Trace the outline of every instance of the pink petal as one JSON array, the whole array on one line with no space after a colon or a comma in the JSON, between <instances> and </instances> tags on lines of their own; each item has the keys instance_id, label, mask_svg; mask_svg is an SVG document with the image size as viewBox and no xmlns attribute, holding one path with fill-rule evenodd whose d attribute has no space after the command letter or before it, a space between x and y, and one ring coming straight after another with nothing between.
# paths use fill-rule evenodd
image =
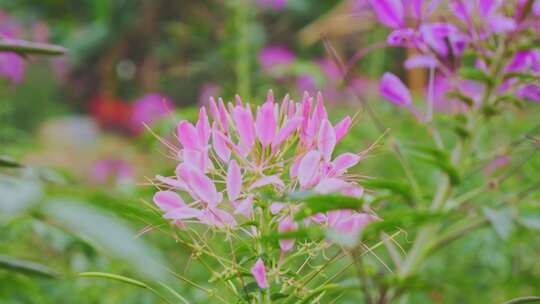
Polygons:
<instances>
[{"instance_id":1,"label":"pink petal","mask_svg":"<svg viewBox=\"0 0 540 304\"><path fill-rule=\"evenodd\" d=\"M481 15L485 17L490 15L495 12L498 8L500 6L501 2L500 0L478 0L477 5L478 3L478 9Z\"/></svg>"},{"instance_id":2,"label":"pink petal","mask_svg":"<svg viewBox=\"0 0 540 304\"><path fill-rule=\"evenodd\" d=\"M180 220L184 219L197 218L201 217L202 213L200 210L194 208L186 207L182 207L172 210L168 211L163 217L167 219L171 219Z\"/></svg>"},{"instance_id":3,"label":"pink petal","mask_svg":"<svg viewBox=\"0 0 540 304\"><path fill-rule=\"evenodd\" d=\"M298 224L294 222L290 216L287 216L279 222L278 229L278 231L282 233L287 232L292 232L297 230L298 228ZM295 240L293 239L285 239L279 241L280 249L284 252L290 251L294 246Z\"/></svg>"},{"instance_id":4,"label":"pink petal","mask_svg":"<svg viewBox=\"0 0 540 304\"><path fill-rule=\"evenodd\" d=\"M214 206L218 204L219 197L215 186L211 179L205 175L199 172L192 170L190 170L188 174L188 179L187 181L189 186L197 197L204 202L208 203L210 206Z\"/></svg>"},{"instance_id":5,"label":"pink petal","mask_svg":"<svg viewBox=\"0 0 540 304\"><path fill-rule=\"evenodd\" d=\"M517 26L515 21L511 18L501 15L494 15L489 17L488 21L492 31L495 33L503 33L510 32L515 30Z\"/></svg>"},{"instance_id":6,"label":"pink petal","mask_svg":"<svg viewBox=\"0 0 540 304\"><path fill-rule=\"evenodd\" d=\"M387 26L395 29L403 27L405 23L405 16L403 4L401 0L370 0L370 2L377 15L380 22Z\"/></svg>"},{"instance_id":7,"label":"pink petal","mask_svg":"<svg viewBox=\"0 0 540 304\"><path fill-rule=\"evenodd\" d=\"M392 31L388 36L386 40L387 43L392 46L407 46L407 45L415 40L415 32L413 29L407 28L403 28L405 29L400 29Z\"/></svg>"},{"instance_id":8,"label":"pink petal","mask_svg":"<svg viewBox=\"0 0 540 304\"><path fill-rule=\"evenodd\" d=\"M254 197L250 196L249 197L239 202L236 207L234 211L234 214L241 214L248 218L252 218L253 208L253 198Z\"/></svg>"},{"instance_id":9,"label":"pink petal","mask_svg":"<svg viewBox=\"0 0 540 304\"><path fill-rule=\"evenodd\" d=\"M345 181L341 179L335 178L327 178L321 180L314 189L315 192L323 194L334 193L338 192L351 186L350 185L350 184Z\"/></svg>"},{"instance_id":10,"label":"pink petal","mask_svg":"<svg viewBox=\"0 0 540 304\"><path fill-rule=\"evenodd\" d=\"M235 122L238 133L241 140L247 147L247 148L251 148L255 143L255 132L253 120L251 112L239 106L235 106L233 113L233 118Z\"/></svg>"},{"instance_id":11,"label":"pink petal","mask_svg":"<svg viewBox=\"0 0 540 304\"><path fill-rule=\"evenodd\" d=\"M300 163L302 161L302 157L297 157L299 158L296 158L292 166L290 167L289 171L289 175L293 178L298 176L298 172Z\"/></svg>"},{"instance_id":12,"label":"pink petal","mask_svg":"<svg viewBox=\"0 0 540 304\"><path fill-rule=\"evenodd\" d=\"M156 193L155 194L153 198L154 203L163 211L167 212L174 209L184 207L185 205L184 201L182 199L177 193L170 191L160 191Z\"/></svg>"},{"instance_id":13,"label":"pink petal","mask_svg":"<svg viewBox=\"0 0 540 304\"><path fill-rule=\"evenodd\" d=\"M206 151L187 149L183 149L181 152L183 162L191 168L199 172L204 173L207 169L210 163L207 152Z\"/></svg>"},{"instance_id":14,"label":"pink petal","mask_svg":"<svg viewBox=\"0 0 540 304\"><path fill-rule=\"evenodd\" d=\"M314 150L307 153L302 159L299 165L298 172L298 179L301 186L304 187L310 184L310 182L314 179L315 175L318 170L320 161L321 160L321 156L320 152Z\"/></svg>"},{"instance_id":15,"label":"pink petal","mask_svg":"<svg viewBox=\"0 0 540 304\"><path fill-rule=\"evenodd\" d=\"M275 136L276 130L276 119L274 113L274 104L270 102L266 102L258 111L257 115L256 122L257 135L263 147L267 146L271 143Z\"/></svg>"},{"instance_id":16,"label":"pink petal","mask_svg":"<svg viewBox=\"0 0 540 304\"><path fill-rule=\"evenodd\" d=\"M253 190L253 189L269 185L275 185L279 188L284 188L284 184L282 180L276 175L271 175L273 176L265 176L257 180L252 184L250 185L249 190Z\"/></svg>"},{"instance_id":17,"label":"pink petal","mask_svg":"<svg viewBox=\"0 0 540 304\"><path fill-rule=\"evenodd\" d=\"M221 209L217 208L208 208L202 212L200 219L203 223L211 226L215 226L219 228L223 228L226 226L235 226L236 224L234 217L227 212Z\"/></svg>"},{"instance_id":18,"label":"pink petal","mask_svg":"<svg viewBox=\"0 0 540 304\"><path fill-rule=\"evenodd\" d=\"M197 120L196 128L198 132L199 138L199 143L200 147L206 147L208 144L210 136L211 131L210 128L210 124L208 118L205 107L201 107L199 113L198 122Z\"/></svg>"},{"instance_id":19,"label":"pink petal","mask_svg":"<svg viewBox=\"0 0 540 304\"><path fill-rule=\"evenodd\" d=\"M212 130L212 141L214 150L218 156L222 161L226 162L230 159L231 151L227 145L227 141L225 135L224 135L218 130L216 121L214 122Z\"/></svg>"},{"instance_id":20,"label":"pink petal","mask_svg":"<svg viewBox=\"0 0 540 304\"><path fill-rule=\"evenodd\" d=\"M343 120L336 124L336 126L334 128L336 136L336 142L339 142L348 132L352 122L351 118L348 116L346 116Z\"/></svg>"},{"instance_id":21,"label":"pink petal","mask_svg":"<svg viewBox=\"0 0 540 304\"><path fill-rule=\"evenodd\" d=\"M511 62L505 67L504 71L507 73L518 71L522 71L528 68L532 62L532 58L531 53L530 51L518 51L520 52L516 52Z\"/></svg>"},{"instance_id":22,"label":"pink petal","mask_svg":"<svg viewBox=\"0 0 540 304\"><path fill-rule=\"evenodd\" d=\"M266 271L264 263L263 263L262 259L259 258L251 269L251 272L259 287L264 289L268 288L268 284L266 276Z\"/></svg>"},{"instance_id":23,"label":"pink petal","mask_svg":"<svg viewBox=\"0 0 540 304\"><path fill-rule=\"evenodd\" d=\"M273 215L277 214L284 208L288 205L287 203L277 202L273 202L270 206L270 211Z\"/></svg>"},{"instance_id":24,"label":"pink petal","mask_svg":"<svg viewBox=\"0 0 540 304\"><path fill-rule=\"evenodd\" d=\"M360 198L363 196L364 192L364 188L360 186L353 186L343 189L342 194L348 196L359 198Z\"/></svg>"},{"instance_id":25,"label":"pink petal","mask_svg":"<svg viewBox=\"0 0 540 304\"><path fill-rule=\"evenodd\" d=\"M412 98L409 90L398 77L391 73L386 72L381 79L380 88L381 95L393 103L400 106L408 106L412 105Z\"/></svg>"},{"instance_id":26,"label":"pink petal","mask_svg":"<svg viewBox=\"0 0 540 304\"><path fill-rule=\"evenodd\" d=\"M218 106L214 98L215 97L210 96L209 98L209 102L210 114L214 122L219 122L220 118L220 114L219 111Z\"/></svg>"},{"instance_id":27,"label":"pink petal","mask_svg":"<svg viewBox=\"0 0 540 304\"><path fill-rule=\"evenodd\" d=\"M373 220L372 216L368 214L354 214L349 217L345 219L338 222L334 227L338 232L355 235L359 233L363 228Z\"/></svg>"},{"instance_id":28,"label":"pink petal","mask_svg":"<svg viewBox=\"0 0 540 304\"><path fill-rule=\"evenodd\" d=\"M272 144L275 147L279 146L282 143L292 134L296 131L302 122L302 118L300 117L295 117L293 118L288 120L278 133L274 140Z\"/></svg>"},{"instance_id":29,"label":"pink petal","mask_svg":"<svg viewBox=\"0 0 540 304\"><path fill-rule=\"evenodd\" d=\"M228 130L228 117L226 108L224 103L222 99L221 98L219 99L218 108L220 116L220 123L223 129L227 134Z\"/></svg>"},{"instance_id":30,"label":"pink petal","mask_svg":"<svg viewBox=\"0 0 540 304\"><path fill-rule=\"evenodd\" d=\"M199 144L198 134L197 130L192 124L187 121L183 120L178 124L177 131L178 138L183 147L187 149L197 149L200 147Z\"/></svg>"},{"instance_id":31,"label":"pink petal","mask_svg":"<svg viewBox=\"0 0 540 304\"><path fill-rule=\"evenodd\" d=\"M238 197L240 195L242 182L242 177L241 173L240 168L234 158L229 164L227 175L227 191L228 197L230 201L235 201Z\"/></svg>"},{"instance_id":32,"label":"pink petal","mask_svg":"<svg viewBox=\"0 0 540 304\"><path fill-rule=\"evenodd\" d=\"M344 172L349 168L356 165L356 164L360 161L361 157L355 154L351 153L346 153L339 155L333 162L333 169L338 175Z\"/></svg>"},{"instance_id":33,"label":"pink petal","mask_svg":"<svg viewBox=\"0 0 540 304\"><path fill-rule=\"evenodd\" d=\"M160 176L162 175L158 175L157 174L156 179L162 183L167 185L170 186L184 190L187 188L187 185L181 181L180 180L168 177Z\"/></svg>"},{"instance_id":34,"label":"pink petal","mask_svg":"<svg viewBox=\"0 0 540 304\"><path fill-rule=\"evenodd\" d=\"M433 57L429 55L416 55L406 60L404 64L405 68L409 69L418 68L433 68L437 67L438 63L438 61Z\"/></svg>"},{"instance_id":35,"label":"pink petal","mask_svg":"<svg viewBox=\"0 0 540 304\"><path fill-rule=\"evenodd\" d=\"M317 145L318 149L321 153L325 162L330 162L331 156L336 144L336 135L334 129L328 120L324 119L321 124L321 126L319 131Z\"/></svg>"}]
</instances>

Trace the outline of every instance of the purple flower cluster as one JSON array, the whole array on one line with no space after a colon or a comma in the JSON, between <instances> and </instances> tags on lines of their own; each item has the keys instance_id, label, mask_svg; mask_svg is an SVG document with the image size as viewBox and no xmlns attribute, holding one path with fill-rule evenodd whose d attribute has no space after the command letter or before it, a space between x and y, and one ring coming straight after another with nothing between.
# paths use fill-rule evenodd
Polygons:
<instances>
[{"instance_id":1,"label":"purple flower cluster","mask_svg":"<svg viewBox=\"0 0 540 304\"><path fill-rule=\"evenodd\" d=\"M540 102L539 87L537 82L523 81L520 75L527 75L531 78L540 77L540 50L534 47L534 39L538 39L537 30L540 25L540 0L530 0L505 1L497 0L449 0L446 8L441 0L372 0L371 5L380 22L393 30L387 37L387 45L414 49L419 54L408 59L404 65L406 69L425 68L432 70L428 98L436 109L462 110L472 106L480 106L481 98L485 89L485 84L460 77L459 70L467 66L464 54L475 54L477 64L473 67L489 76L498 68L489 60L499 55L500 47L505 47L503 55L511 59L504 69L504 82L497 87L498 94L514 94L523 98ZM397 76L386 72L381 81L381 94L393 103L415 110L412 105L410 92ZM446 96L451 92L456 92L475 103L464 106L455 99ZM442 18L435 20L439 11L452 13L454 18ZM532 45L524 50L513 51L507 46Z\"/></svg>"}]
</instances>

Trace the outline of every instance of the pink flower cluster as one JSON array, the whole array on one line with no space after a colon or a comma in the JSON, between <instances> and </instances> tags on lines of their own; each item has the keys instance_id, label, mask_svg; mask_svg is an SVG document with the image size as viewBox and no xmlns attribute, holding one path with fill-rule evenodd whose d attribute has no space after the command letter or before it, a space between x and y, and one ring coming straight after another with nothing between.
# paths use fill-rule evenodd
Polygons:
<instances>
[{"instance_id":1,"label":"pink flower cluster","mask_svg":"<svg viewBox=\"0 0 540 304\"><path fill-rule=\"evenodd\" d=\"M502 42L507 43L513 41L526 44L528 40L534 41L535 37L531 37L530 28L537 29L540 25L540 0L520 0L512 1L490 0L449 0L445 8L441 0L371 0L371 5L379 21L393 30L386 39L388 45L415 49L418 54L408 59L403 66L408 69L426 68L432 71L428 97L432 103L431 108L455 111L466 108L461 102L447 97L447 93L455 91L475 102L475 106L479 105L485 88L480 82L462 79L457 71L466 65L461 58L467 48L478 52L485 58L494 58L496 49L491 44L495 35L509 37ZM413 106L410 92L397 76L387 72L383 77L380 84L381 95L395 104L408 108L419 115ZM530 49L513 54L514 58L505 69L505 73L520 72L540 76L540 49ZM540 102L540 88L537 84L523 83L514 77L509 77L498 89L499 94L514 94L522 98ZM438 8L442 12L449 11L456 17L452 22L432 20ZM490 74L489 65L481 57L477 59L476 68Z\"/></svg>"},{"instance_id":2,"label":"pink flower cluster","mask_svg":"<svg viewBox=\"0 0 540 304\"><path fill-rule=\"evenodd\" d=\"M258 207L268 206L274 222L280 231L295 231L299 225L291 219L300 205L277 202L266 203L258 190L265 187L281 194L302 190L313 190L320 193L340 192L351 196L362 196L363 190L347 173L348 169L358 163L361 158L358 154L348 153L333 156L336 144L345 136L351 124L351 118L347 117L333 126L328 117L321 93L315 99L306 93L301 102L294 102L286 95L281 103L276 103L271 90L264 104L256 108L254 116L250 103L243 103L237 95L235 104L211 99L209 108L210 120L206 108L202 107L195 125L183 120L178 125L177 134L181 147L173 150L179 162L173 177L156 176L161 190L155 194L154 201L164 213L164 217L183 227L188 223L199 223L222 229L234 229L242 219L253 220ZM319 214L303 222L316 222L346 233L357 233L370 219L369 215L349 210L341 210L325 214ZM291 250L295 241L284 240L280 245L283 251Z\"/></svg>"},{"instance_id":3,"label":"pink flower cluster","mask_svg":"<svg viewBox=\"0 0 540 304\"><path fill-rule=\"evenodd\" d=\"M352 210L338 210L312 216L298 223L292 219L302 205L281 202L266 202L259 190L266 188L281 194L297 191L310 190L323 194L335 192L357 197L362 196L363 190L346 171L361 160L361 156L353 153L344 153L333 157L336 144L347 134L352 122L348 116L335 125L330 122L320 92L315 99L306 93L301 102L295 102L286 95L280 103L275 102L273 94L270 90L264 103L253 111L250 103L244 103L237 95L235 104L211 98L209 106L210 118L205 107L200 108L198 120L195 125L187 121L181 121L176 129L181 148L175 148L167 144L173 151L179 162L174 176L156 176L160 190L154 196L154 202L164 213L164 217L183 229L189 224L197 223L228 231L238 229L241 221L267 220L269 225L281 232L296 231L300 225L320 224L341 233L355 235L373 219L372 215ZM250 270L260 288L269 288L264 263L260 258ZM295 240L281 240L279 244L282 253L294 249ZM263 208L268 208L270 218L263 219ZM255 237L259 232L253 227L250 232L243 231Z\"/></svg>"}]
</instances>

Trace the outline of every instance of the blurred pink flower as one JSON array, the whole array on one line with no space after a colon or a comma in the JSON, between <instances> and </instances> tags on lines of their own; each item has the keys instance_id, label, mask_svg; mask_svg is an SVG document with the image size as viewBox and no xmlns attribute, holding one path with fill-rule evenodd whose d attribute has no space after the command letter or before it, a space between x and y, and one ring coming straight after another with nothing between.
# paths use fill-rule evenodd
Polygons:
<instances>
[{"instance_id":1,"label":"blurred pink flower","mask_svg":"<svg viewBox=\"0 0 540 304\"><path fill-rule=\"evenodd\" d=\"M540 103L540 86L539 86L531 84L530 85L526 85L520 89L518 91L516 95L520 97L531 101L538 102Z\"/></svg>"},{"instance_id":2,"label":"blurred pink flower","mask_svg":"<svg viewBox=\"0 0 540 304\"><path fill-rule=\"evenodd\" d=\"M511 156L505 155L506 156L502 156L498 157L489 163L484 169L484 174L486 175L490 175L500 168L506 166L511 162L512 158Z\"/></svg>"},{"instance_id":3,"label":"blurred pink flower","mask_svg":"<svg viewBox=\"0 0 540 304\"><path fill-rule=\"evenodd\" d=\"M131 180L134 176L134 171L131 165L127 162L123 160L119 159L103 159L94 163L92 168L91 177L92 181L96 183L103 184L113 182L125 182Z\"/></svg>"},{"instance_id":4,"label":"blurred pink flower","mask_svg":"<svg viewBox=\"0 0 540 304\"><path fill-rule=\"evenodd\" d=\"M473 81L457 79L453 79L442 76L436 76L434 82L434 89L433 87L434 94L433 98L434 102L434 110L440 112L453 113L462 112L468 109L468 106L462 101L457 98L448 96L449 93L453 92L457 92L473 101L474 105L472 106L478 106L481 102L481 98L484 88L480 83Z\"/></svg>"},{"instance_id":5,"label":"blurred pink flower","mask_svg":"<svg viewBox=\"0 0 540 304\"><path fill-rule=\"evenodd\" d=\"M138 98L133 104L130 119L130 129L136 134L142 133L145 124L150 126L166 116L174 110L174 105L168 97L155 93L150 93Z\"/></svg>"},{"instance_id":6,"label":"blurred pink flower","mask_svg":"<svg viewBox=\"0 0 540 304\"><path fill-rule=\"evenodd\" d=\"M205 106L209 104L209 101L211 97L215 97L220 95L222 92L222 88L218 85L212 82L207 82L202 85L199 91L199 104Z\"/></svg>"},{"instance_id":7,"label":"blurred pink flower","mask_svg":"<svg viewBox=\"0 0 540 304\"><path fill-rule=\"evenodd\" d=\"M275 10L281 10L285 8L287 4L287 0L257 0L257 4L263 7L268 7Z\"/></svg>"},{"instance_id":8,"label":"blurred pink flower","mask_svg":"<svg viewBox=\"0 0 540 304\"><path fill-rule=\"evenodd\" d=\"M282 67L287 65L293 62L296 58L293 52L287 48L283 46L277 45L272 45L274 46L269 46L263 49L259 52L258 59L260 65L265 72L269 72L273 70L277 67Z\"/></svg>"},{"instance_id":9,"label":"blurred pink flower","mask_svg":"<svg viewBox=\"0 0 540 304\"><path fill-rule=\"evenodd\" d=\"M382 96L398 106L408 107L412 105L412 99L410 91L398 77L392 73L386 72L383 76L380 83L380 91Z\"/></svg>"},{"instance_id":10,"label":"blurred pink flower","mask_svg":"<svg viewBox=\"0 0 540 304\"><path fill-rule=\"evenodd\" d=\"M14 52L0 52L0 75L8 79L16 84L20 83L23 79L25 70L25 64L24 59ZM19 38L21 34L21 28L19 23L5 12L0 10L0 39L6 40Z\"/></svg>"}]
</instances>

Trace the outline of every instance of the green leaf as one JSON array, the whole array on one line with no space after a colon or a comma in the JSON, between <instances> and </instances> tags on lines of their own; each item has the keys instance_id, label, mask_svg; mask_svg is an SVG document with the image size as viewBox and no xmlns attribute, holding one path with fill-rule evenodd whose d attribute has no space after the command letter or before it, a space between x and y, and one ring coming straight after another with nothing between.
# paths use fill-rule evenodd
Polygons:
<instances>
[{"instance_id":1,"label":"green leaf","mask_svg":"<svg viewBox=\"0 0 540 304\"><path fill-rule=\"evenodd\" d=\"M483 213L490 223L497 234L504 240L508 239L513 229L512 215L509 209L496 210L486 207L483 209Z\"/></svg>"},{"instance_id":2,"label":"green leaf","mask_svg":"<svg viewBox=\"0 0 540 304\"><path fill-rule=\"evenodd\" d=\"M20 168L24 166L23 165L17 162L10 157L5 155L0 155L0 167L16 168Z\"/></svg>"},{"instance_id":3,"label":"green leaf","mask_svg":"<svg viewBox=\"0 0 540 304\"><path fill-rule=\"evenodd\" d=\"M277 292L279 293L275 293L271 294L271 300L274 301L280 300L288 297L288 295L281 293Z\"/></svg>"},{"instance_id":4,"label":"green leaf","mask_svg":"<svg viewBox=\"0 0 540 304\"><path fill-rule=\"evenodd\" d=\"M154 288L147 284L138 280L137 280L124 276L110 273L100 272L85 272L77 274L81 277L100 278L113 280L137 287L143 289L145 289L153 293L166 303L171 304L173 303L171 302ZM172 289L163 283L159 282L161 286L165 287L166 289L174 295L179 295ZM180 296L180 298L184 303L188 303L184 298Z\"/></svg>"},{"instance_id":5,"label":"green leaf","mask_svg":"<svg viewBox=\"0 0 540 304\"><path fill-rule=\"evenodd\" d=\"M396 181L391 180L379 179L374 179L370 180L362 181L362 185L367 188L376 189L384 189L389 190L394 193L401 195L408 199L412 198L412 192L411 188L408 184Z\"/></svg>"},{"instance_id":6,"label":"green leaf","mask_svg":"<svg viewBox=\"0 0 540 304\"><path fill-rule=\"evenodd\" d=\"M489 86L493 86L493 79L483 71L479 69L469 67L465 67L465 68L460 69L459 73L462 78L468 80L480 81L485 83Z\"/></svg>"},{"instance_id":7,"label":"green leaf","mask_svg":"<svg viewBox=\"0 0 540 304\"><path fill-rule=\"evenodd\" d=\"M320 213L322 213L334 210L347 209L351 209L355 210L360 208L364 203L363 199L337 194L317 194L310 191L298 192L290 194L289 198L294 199L292 200L303 202L304 205L299 212L295 214L295 220L301 220L307 217Z\"/></svg>"},{"instance_id":8,"label":"green leaf","mask_svg":"<svg viewBox=\"0 0 540 304\"><path fill-rule=\"evenodd\" d=\"M450 177L452 184L457 184L460 182L460 178L459 171L452 164L448 153L437 148L417 145L409 145L406 147L416 153L415 154L414 157L422 161L437 167L446 173Z\"/></svg>"},{"instance_id":9,"label":"green leaf","mask_svg":"<svg viewBox=\"0 0 540 304\"><path fill-rule=\"evenodd\" d=\"M59 278L60 275L46 266L37 263L24 260L17 259L10 256L0 255L0 268L29 275L31 275L49 278Z\"/></svg>"},{"instance_id":10,"label":"green leaf","mask_svg":"<svg viewBox=\"0 0 540 304\"><path fill-rule=\"evenodd\" d=\"M540 302L540 297L538 296L527 296L525 297L521 297L513 299L510 300L503 303L504 304L518 304L527 303Z\"/></svg>"},{"instance_id":11,"label":"green leaf","mask_svg":"<svg viewBox=\"0 0 540 304\"><path fill-rule=\"evenodd\" d=\"M467 105L469 106L473 106L475 102L474 101L473 99L467 96L460 92L453 91L446 94L449 98L455 98L461 101Z\"/></svg>"},{"instance_id":12,"label":"green leaf","mask_svg":"<svg viewBox=\"0 0 540 304\"><path fill-rule=\"evenodd\" d=\"M311 226L309 227L302 227L294 231L284 232L281 233L276 230L272 231L270 234L265 236L265 241L276 242L282 240L294 239L299 240L313 240L322 239L324 235L323 231L319 227Z\"/></svg>"},{"instance_id":13,"label":"green leaf","mask_svg":"<svg viewBox=\"0 0 540 304\"><path fill-rule=\"evenodd\" d=\"M43 196L43 188L40 182L30 179L22 179L5 176L0 175L0 191L1 195L0 204L0 219L4 219L8 220L16 216L34 206Z\"/></svg>"},{"instance_id":14,"label":"green leaf","mask_svg":"<svg viewBox=\"0 0 540 304\"><path fill-rule=\"evenodd\" d=\"M449 219L453 217L454 213L428 211L412 210L396 210L389 212L384 212L378 213L382 220L370 223L369 225L365 227L360 236L364 239L374 236L378 236L380 232L398 228L410 228L419 226L429 222L439 222L444 219Z\"/></svg>"},{"instance_id":15,"label":"green leaf","mask_svg":"<svg viewBox=\"0 0 540 304\"><path fill-rule=\"evenodd\" d=\"M540 230L540 217L527 216L523 216L518 219L518 223L527 228L536 230Z\"/></svg>"},{"instance_id":16,"label":"green leaf","mask_svg":"<svg viewBox=\"0 0 540 304\"><path fill-rule=\"evenodd\" d=\"M82 272L84 273L79 273L78 276L83 277L102 278L109 279L121 282L141 288L146 289L150 288L149 287L148 285L140 281L124 276L115 274L100 272Z\"/></svg>"},{"instance_id":17,"label":"green leaf","mask_svg":"<svg viewBox=\"0 0 540 304\"><path fill-rule=\"evenodd\" d=\"M30 42L29 41L14 39L7 40L0 40L0 52L14 52L20 55L36 55L34 54L43 55L61 55L67 52L67 49L62 47L50 44Z\"/></svg>"},{"instance_id":18,"label":"green leaf","mask_svg":"<svg viewBox=\"0 0 540 304\"><path fill-rule=\"evenodd\" d=\"M134 269L142 274L155 280L160 280L164 279L166 273L163 265L166 265L156 249L150 246L141 238L137 237L137 233L133 230L123 221L109 213L98 209L92 206L75 201L61 200L58 199L45 202L42 213L67 231L76 235L99 250L132 265Z\"/></svg>"}]
</instances>

